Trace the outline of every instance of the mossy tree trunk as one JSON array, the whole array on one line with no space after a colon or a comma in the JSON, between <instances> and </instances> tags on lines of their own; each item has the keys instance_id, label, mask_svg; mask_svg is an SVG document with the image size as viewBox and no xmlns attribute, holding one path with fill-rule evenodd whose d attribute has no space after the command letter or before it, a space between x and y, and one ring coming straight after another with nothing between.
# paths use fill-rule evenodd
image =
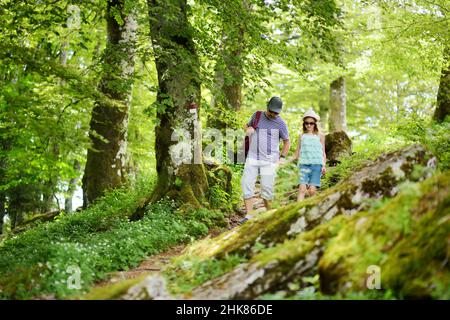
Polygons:
<instances>
[{"instance_id":1,"label":"mossy tree trunk","mask_svg":"<svg viewBox=\"0 0 450 320\"><path fill-rule=\"evenodd\" d=\"M106 16L108 41L104 54L103 73L99 87L100 91L115 101L118 106L106 105L101 102L97 102L94 107L90 124L90 138L93 146L88 150L86 166L83 178L83 206L85 207L104 194L106 190L119 186L126 180L128 159L127 154L127 139L128 115L131 101L136 45L136 39L137 23L134 16L133 8L125 5L125 0L110 0L107 5L107 12Z\"/></svg>"},{"instance_id":2,"label":"mossy tree trunk","mask_svg":"<svg viewBox=\"0 0 450 320\"><path fill-rule=\"evenodd\" d=\"M330 103L329 126L329 132L342 131L347 131L346 116L346 94L345 77L340 77L333 81L330 86Z\"/></svg>"},{"instance_id":3,"label":"mossy tree trunk","mask_svg":"<svg viewBox=\"0 0 450 320\"><path fill-rule=\"evenodd\" d=\"M39 186L27 183L25 183L10 189L8 193L8 214L10 218L11 224L11 230L19 226L23 223L26 214L32 213L36 213L39 207L40 190Z\"/></svg>"},{"instance_id":4,"label":"mossy tree trunk","mask_svg":"<svg viewBox=\"0 0 450 320\"><path fill-rule=\"evenodd\" d=\"M437 106L433 117L436 122L443 122L446 117L450 115L450 65L449 67L450 59L450 46L445 48L444 57L444 67L443 65L440 81L437 97Z\"/></svg>"},{"instance_id":5,"label":"mossy tree trunk","mask_svg":"<svg viewBox=\"0 0 450 320\"><path fill-rule=\"evenodd\" d=\"M192 37L192 30L187 17L188 6L185 0L172 0L168 1L148 0L151 35L155 58L159 87L156 104L159 123L155 129L155 144L158 179L151 201L156 201L165 196L180 200L185 204L200 208L208 186L207 178L202 159L201 146L201 133L199 113L199 107L201 95L200 88L200 65ZM172 156L182 147L188 153L181 160ZM174 134L182 130L179 141Z\"/></svg>"}]
</instances>

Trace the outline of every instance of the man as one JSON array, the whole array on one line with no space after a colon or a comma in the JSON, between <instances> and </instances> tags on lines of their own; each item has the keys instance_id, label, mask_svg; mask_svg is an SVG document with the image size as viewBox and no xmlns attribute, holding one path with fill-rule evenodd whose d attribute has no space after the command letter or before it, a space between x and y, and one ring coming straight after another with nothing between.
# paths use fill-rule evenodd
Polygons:
<instances>
[{"instance_id":1,"label":"man","mask_svg":"<svg viewBox=\"0 0 450 320\"><path fill-rule=\"evenodd\" d=\"M258 173L261 177L261 193L266 209L269 211L274 194L273 190L277 164L283 163L289 151L290 143L288 129L286 123L279 115L282 109L282 100L278 97L272 97L267 104L267 110L261 114L256 130L253 128L256 117L256 111L252 116L250 120L244 127L245 132L250 138L250 145L247 158L245 163L242 181L242 187L245 205L246 217L239 222L243 223L253 216L249 214L253 209L253 205L254 189ZM280 155L279 146L279 140L283 140L283 147Z\"/></svg>"}]
</instances>

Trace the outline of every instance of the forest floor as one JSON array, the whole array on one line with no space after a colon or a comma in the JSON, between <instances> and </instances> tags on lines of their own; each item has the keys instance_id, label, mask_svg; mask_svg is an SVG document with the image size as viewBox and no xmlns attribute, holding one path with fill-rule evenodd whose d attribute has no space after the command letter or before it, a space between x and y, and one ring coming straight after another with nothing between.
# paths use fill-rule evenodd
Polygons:
<instances>
[{"instance_id":1,"label":"forest floor","mask_svg":"<svg viewBox=\"0 0 450 320\"><path fill-rule=\"evenodd\" d=\"M119 271L111 273L108 278L94 285L93 288L105 287L122 281L160 272L163 267L170 263L170 260L182 254L183 250L188 244L185 243L174 246L167 250L158 254L147 257L138 267L123 271ZM243 202L241 208L228 217L228 228L217 229L211 229L207 236L213 238L218 236L222 233L239 225L239 221L245 216L245 207ZM276 195L278 199L278 206L284 206L296 200L297 194L297 188L287 191L281 192ZM263 200L260 196L260 186L258 182L255 187L254 208L253 214L258 214L266 211Z\"/></svg>"},{"instance_id":2,"label":"forest floor","mask_svg":"<svg viewBox=\"0 0 450 320\"><path fill-rule=\"evenodd\" d=\"M145 276L159 273L173 259L181 255L188 243L176 245L161 253L147 257L139 266L128 270L112 272L108 276L108 278L93 285L91 290L110 286L120 282ZM243 203L239 209L228 216L228 226L220 229L216 228L211 230L206 237L214 238L227 231L239 225L239 221L245 216L245 207ZM297 188L277 193L276 197L278 200L275 207L284 206L296 200L297 192ZM258 181L255 187L254 208L253 214L259 214L266 211L263 200L260 196L260 186Z\"/></svg>"},{"instance_id":3,"label":"forest floor","mask_svg":"<svg viewBox=\"0 0 450 320\"><path fill-rule=\"evenodd\" d=\"M119 271L111 273L108 278L94 285L93 288L105 287L125 280L137 278L145 275L149 275L160 272L163 267L170 263L170 260L182 254L183 250L189 244L186 243L182 244L176 245L165 251L158 254L147 257L138 267L123 271ZM212 238L216 237L222 233L237 226L243 217L243 211L232 213L228 218L228 227L224 229L215 229L211 230L206 237L210 237ZM257 198L255 202L256 209L261 212L264 207L262 199Z\"/></svg>"},{"instance_id":4,"label":"forest floor","mask_svg":"<svg viewBox=\"0 0 450 320\"><path fill-rule=\"evenodd\" d=\"M185 243L174 246L167 250L158 254L147 257L138 267L123 271L117 271L110 274L107 279L97 283L91 289L109 286L122 281L137 278L142 276L149 275L160 272L163 267L170 263L170 260L182 254L183 250L188 244ZM243 206L237 211L231 214L228 218L228 227L221 229L211 229L207 236L213 238L218 236L222 233L239 225L239 221L245 216L245 207ZM260 196L260 186L256 184L254 202L254 213L257 214L266 211L263 200Z\"/></svg>"}]
</instances>

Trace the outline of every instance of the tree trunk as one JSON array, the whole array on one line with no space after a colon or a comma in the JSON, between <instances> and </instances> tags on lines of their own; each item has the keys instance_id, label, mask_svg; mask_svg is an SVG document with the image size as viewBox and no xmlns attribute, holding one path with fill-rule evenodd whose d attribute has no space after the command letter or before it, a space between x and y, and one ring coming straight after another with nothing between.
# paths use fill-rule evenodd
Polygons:
<instances>
[{"instance_id":1,"label":"tree trunk","mask_svg":"<svg viewBox=\"0 0 450 320\"><path fill-rule=\"evenodd\" d=\"M446 117L450 115L450 66L448 65L450 62L450 47L446 47L444 54L444 67L443 65L440 81L437 97L437 106L433 117L436 122L443 122Z\"/></svg>"},{"instance_id":2,"label":"tree trunk","mask_svg":"<svg viewBox=\"0 0 450 320\"><path fill-rule=\"evenodd\" d=\"M168 1L148 0L151 35L158 77L159 88L156 102L159 124L155 129L155 145L157 165L158 181L151 200L156 201L167 195L171 198L180 200L185 204L200 207L208 186L206 174L202 159L201 148L201 133L199 113L200 92L199 67L200 63L196 53L186 12L187 8L186 0L174 0ZM173 134L177 130L182 130L181 136L187 139L186 143L178 142ZM186 157L180 158L174 156L177 150L184 147Z\"/></svg>"},{"instance_id":3,"label":"tree trunk","mask_svg":"<svg viewBox=\"0 0 450 320\"><path fill-rule=\"evenodd\" d=\"M133 12L124 6L124 0L113 0L108 2L106 15L108 40L104 55L103 74L99 87L100 91L117 102L120 107L115 107L97 102L94 107L90 124L90 138L93 146L88 150L85 172L83 178L83 206L85 207L101 196L108 190L119 186L126 180L127 170L127 139L128 115L131 101L136 45L136 34L137 24ZM116 19L124 21L121 25ZM120 15L120 19L116 15Z\"/></svg>"},{"instance_id":4,"label":"tree trunk","mask_svg":"<svg viewBox=\"0 0 450 320\"><path fill-rule=\"evenodd\" d=\"M329 105L328 99L326 98L327 90L324 86L319 90L321 91L318 103L319 105L319 114L322 126L321 124L321 129L325 130L326 131L327 130L326 126L328 121Z\"/></svg>"},{"instance_id":5,"label":"tree trunk","mask_svg":"<svg viewBox=\"0 0 450 320\"><path fill-rule=\"evenodd\" d=\"M345 81L344 77L340 77L333 81L330 86L330 105L329 128L329 132L342 131L347 131L346 116L346 96Z\"/></svg>"}]
</instances>

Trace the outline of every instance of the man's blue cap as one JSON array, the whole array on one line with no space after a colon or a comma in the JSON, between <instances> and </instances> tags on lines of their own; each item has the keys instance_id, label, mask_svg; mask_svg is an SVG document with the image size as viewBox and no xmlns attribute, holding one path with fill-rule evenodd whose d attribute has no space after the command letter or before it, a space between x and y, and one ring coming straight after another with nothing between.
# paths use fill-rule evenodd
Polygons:
<instances>
[{"instance_id":1,"label":"man's blue cap","mask_svg":"<svg viewBox=\"0 0 450 320\"><path fill-rule=\"evenodd\" d=\"M274 96L269 101L267 106L268 110L278 113L281 113L283 103L280 97Z\"/></svg>"}]
</instances>

